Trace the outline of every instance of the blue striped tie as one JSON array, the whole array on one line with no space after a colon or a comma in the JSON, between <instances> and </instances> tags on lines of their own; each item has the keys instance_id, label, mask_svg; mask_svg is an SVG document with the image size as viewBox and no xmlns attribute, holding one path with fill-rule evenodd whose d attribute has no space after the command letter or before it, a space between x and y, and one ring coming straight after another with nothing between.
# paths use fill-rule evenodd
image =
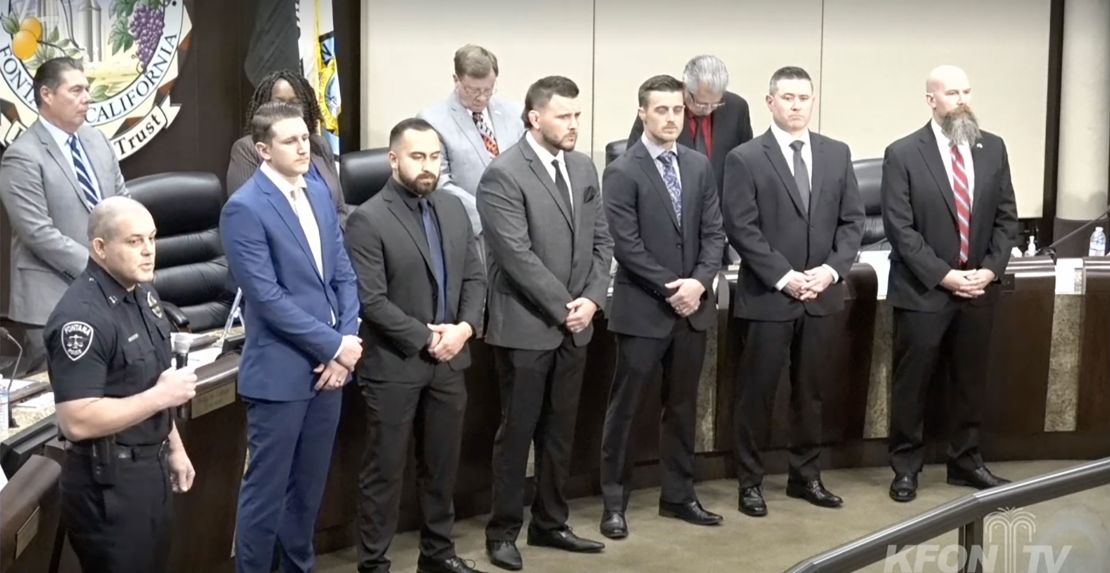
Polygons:
<instances>
[{"instance_id":1,"label":"blue striped tie","mask_svg":"<svg viewBox=\"0 0 1110 573\"><path fill-rule=\"evenodd\" d=\"M81 158L81 155L76 136L71 135L68 141L77 179L83 193L86 204L90 211L99 203L100 197L92 183L92 179Z\"/></svg>"}]
</instances>

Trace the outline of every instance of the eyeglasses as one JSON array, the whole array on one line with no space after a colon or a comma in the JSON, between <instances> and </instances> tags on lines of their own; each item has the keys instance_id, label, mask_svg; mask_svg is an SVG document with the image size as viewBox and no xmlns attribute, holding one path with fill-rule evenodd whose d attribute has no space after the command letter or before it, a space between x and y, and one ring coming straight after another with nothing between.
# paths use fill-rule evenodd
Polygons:
<instances>
[{"instance_id":1,"label":"eyeglasses","mask_svg":"<svg viewBox=\"0 0 1110 573\"><path fill-rule=\"evenodd\" d=\"M496 88L475 88L459 84L462 90L468 97L477 97L482 96L489 97L496 93Z\"/></svg>"},{"instance_id":2,"label":"eyeglasses","mask_svg":"<svg viewBox=\"0 0 1110 573\"><path fill-rule=\"evenodd\" d=\"M707 103L698 101L694 95L688 93L690 107L706 110L714 110L722 107L725 103L723 98L717 102Z\"/></svg>"}]
</instances>

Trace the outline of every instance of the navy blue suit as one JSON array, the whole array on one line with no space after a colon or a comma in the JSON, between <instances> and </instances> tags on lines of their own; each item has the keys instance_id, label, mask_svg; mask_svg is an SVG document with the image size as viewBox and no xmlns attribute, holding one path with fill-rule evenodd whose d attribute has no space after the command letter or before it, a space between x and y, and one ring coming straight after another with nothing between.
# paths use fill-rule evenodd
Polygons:
<instances>
[{"instance_id":1,"label":"navy blue suit","mask_svg":"<svg viewBox=\"0 0 1110 573\"><path fill-rule=\"evenodd\" d=\"M305 233L287 198L260 169L228 201L221 214L220 230L231 273L243 293L246 339L238 375L238 391L247 404L249 464L239 495L236 556L238 572L269 572L275 543L280 543L284 571L310 571L314 564L313 533L331 458L341 402L341 391L318 392L313 389L318 378L313 369L332 360L341 346L342 336L357 334L357 281L347 254L334 206L327 190L310 181L306 193L320 231L322 274L318 272Z\"/></svg>"}]
</instances>

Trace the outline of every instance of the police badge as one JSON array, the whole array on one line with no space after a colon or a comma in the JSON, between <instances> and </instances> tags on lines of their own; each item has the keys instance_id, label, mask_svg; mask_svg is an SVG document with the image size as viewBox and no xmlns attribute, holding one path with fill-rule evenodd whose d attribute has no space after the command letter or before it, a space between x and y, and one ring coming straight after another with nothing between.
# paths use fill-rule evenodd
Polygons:
<instances>
[{"instance_id":1,"label":"police badge","mask_svg":"<svg viewBox=\"0 0 1110 573\"><path fill-rule=\"evenodd\" d=\"M88 323L77 321L71 321L62 326L61 333L61 337L63 349L67 356L72 361L77 361L85 355L91 346L94 335L94 329Z\"/></svg>"},{"instance_id":2,"label":"police badge","mask_svg":"<svg viewBox=\"0 0 1110 573\"><path fill-rule=\"evenodd\" d=\"M152 312L157 318L162 319L164 316L164 312L158 301L154 296L152 292L147 291L147 302Z\"/></svg>"}]
</instances>

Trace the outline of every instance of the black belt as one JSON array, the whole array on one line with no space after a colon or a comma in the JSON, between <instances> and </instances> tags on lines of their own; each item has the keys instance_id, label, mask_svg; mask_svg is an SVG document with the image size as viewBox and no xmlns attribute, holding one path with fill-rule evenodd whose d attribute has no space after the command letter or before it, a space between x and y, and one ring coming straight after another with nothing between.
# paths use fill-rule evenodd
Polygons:
<instances>
[{"instance_id":1,"label":"black belt","mask_svg":"<svg viewBox=\"0 0 1110 573\"><path fill-rule=\"evenodd\" d=\"M114 448L115 458L123 460L135 460L160 458L166 451L168 447L168 442L164 441L158 444L142 445L131 445L115 444ZM93 444L74 443L70 442L67 445L67 451L78 455L91 457L93 454Z\"/></svg>"}]
</instances>

